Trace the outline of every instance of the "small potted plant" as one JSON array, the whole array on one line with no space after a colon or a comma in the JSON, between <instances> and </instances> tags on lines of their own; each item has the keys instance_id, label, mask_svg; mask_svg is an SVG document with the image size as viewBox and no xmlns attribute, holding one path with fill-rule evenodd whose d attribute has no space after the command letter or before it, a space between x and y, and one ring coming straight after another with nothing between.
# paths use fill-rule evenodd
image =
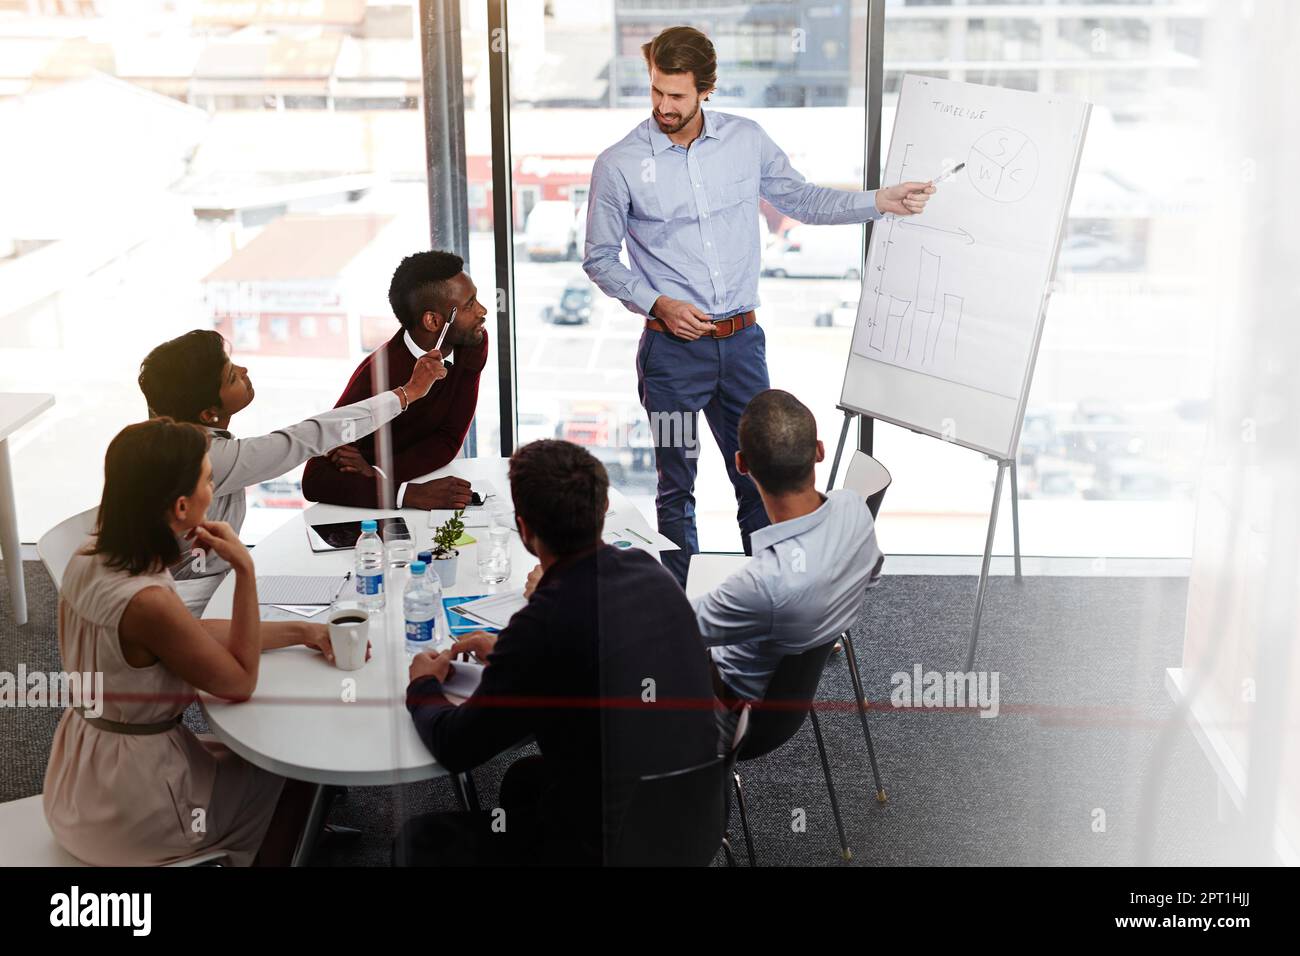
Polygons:
<instances>
[{"instance_id":1,"label":"small potted plant","mask_svg":"<svg viewBox=\"0 0 1300 956\"><path fill-rule=\"evenodd\" d=\"M444 589L454 586L456 581L459 552L455 545L464 533L464 524L462 518L465 509L458 509L448 520L435 530L433 540L432 556L434 560L433 568L437 573Z\"/></svg>"}]
</instances>

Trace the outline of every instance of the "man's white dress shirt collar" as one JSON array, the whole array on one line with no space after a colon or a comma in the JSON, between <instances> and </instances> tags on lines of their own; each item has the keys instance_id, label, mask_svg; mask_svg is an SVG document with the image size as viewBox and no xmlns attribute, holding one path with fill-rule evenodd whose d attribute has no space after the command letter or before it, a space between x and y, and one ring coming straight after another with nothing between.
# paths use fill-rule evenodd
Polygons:
<instances>
[{"instance_id":1,"label":"man's white dress shirt collar","mask_svg":"<svg viewBox=\"0 0 1300 956\"><path fill-rule=\"evenodd\" d=\"M408 331L404 331L403 335L404 341L408 349L414 358L419 359L426 353L418 345ZM444 362L450 361L454 350L449 348L443 355Z\"/></svg>"}]
</instances>

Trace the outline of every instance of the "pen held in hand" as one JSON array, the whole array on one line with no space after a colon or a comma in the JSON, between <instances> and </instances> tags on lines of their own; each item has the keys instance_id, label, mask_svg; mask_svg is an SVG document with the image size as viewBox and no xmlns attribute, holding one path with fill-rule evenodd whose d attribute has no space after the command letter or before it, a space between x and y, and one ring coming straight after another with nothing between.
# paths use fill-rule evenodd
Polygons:
<instances>
[{"instance_id":1,"label":"pen held in hand","mask_svg":"<svg viewBox=\"0 0 1300 956\"><path fill-rule=\"evenodd\" d=\"M933 180L931 184L937 185L948 180L965 168L967 163L963 162Z\"/></svg>"},{"instance_id":2,"label":"pen held in hand","mask_svg":"<svg viewBox=\"0 0 1300 956\"><path fill-rule=\"evenodd\" d=\"M444 325L441 331L434 347L434 351L441 351L442 346L454 320L456 310L453 308L451 315L448 320Z\"/></svg>"},{"instance_id":3,"label":"pen held in hand","mask_svg":"<svg viewBox=\"0 0 1300 956\"><path fill-rule=\"evenodd\" d=\"M445 339L454 321L457 310L454 306L449 317L442 328L435 345L432 351L441 351ZM451 364L444 361L444 367L450 371ZM437 384L436 380L433 384Z\"/></svg>"}]
</instances>

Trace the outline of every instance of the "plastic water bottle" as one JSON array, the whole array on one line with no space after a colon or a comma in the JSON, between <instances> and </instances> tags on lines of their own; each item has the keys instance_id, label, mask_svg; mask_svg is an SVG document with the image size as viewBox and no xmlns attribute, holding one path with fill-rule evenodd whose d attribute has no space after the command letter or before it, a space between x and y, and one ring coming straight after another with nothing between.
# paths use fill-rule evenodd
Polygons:
<instances>
[{"instance_id":1,"label":"plastic water bottle","mask_svg":"<svg viewBox=\"0 0 1300 956\"><path fill-rule=\"evenodd\" d=\"M362 533L355 546L354 575L359 603L370 611L383 609L385 603L384 585L385 555L384 546L377 532L377 522L373 520L362 520L361 525Z\"/></svg>"},{"instance_id":2,"label":"plastic water bottle","mask_svg":"<svg viewBox=\"0 0 1300 956\"><path fill-rule=\"evenodd\" d=\"M410 576L403 598L403 607L405 623L405 640L407 653L412 656L430 650L442 649L449 641L449 629L442 600L442 592L440 582L436 574L428 572L426 563L418 560L411 563L409 567Z\"/></svg>"}]
</instances>

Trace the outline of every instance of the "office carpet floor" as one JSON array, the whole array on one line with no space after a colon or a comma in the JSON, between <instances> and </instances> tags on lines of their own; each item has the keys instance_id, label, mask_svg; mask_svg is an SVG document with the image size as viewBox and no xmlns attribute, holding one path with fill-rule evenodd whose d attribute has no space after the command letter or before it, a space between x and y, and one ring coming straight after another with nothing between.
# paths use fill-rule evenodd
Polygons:
<instances>
[{"instance_id":1,"label":"office carpet floor","mask_svg":"<svg viewBox=\"0 0 1300 956\"><path fill-rule=\"evenodd\" d=\"M1080 577L994 578L990 583L977 666L998 672L999 715L989 720L972 710L891 707L895 673L961 668L976 579L957 576L887 576L865 601L855 632L863 679L872 705L870 726L889 803L877 804L844 654L832 656L821 685L823 727L854 865L1004 865L1209 864L1226 859L1233 835L1217 818L1216 778L1164 689L1164 670L1180 661L1186 594L1185 579ZM784 748L741 766L760 865L842 865L831 810L809 723ZM456 807L447 783L436 782L389 788L354 788L333 809L330 821L362 830L361 836L326 836L311 861L317 865L387 865L395 829L411 814ZM31 620L21 628L14 625L6 587L0 587L0 671L58 669L56 593L40 563L25 563ZM0 802L39 793L58 711L0 708ZM509 757L501 757L474 772L480 799L490 808ZM733 807L732 831L743 863L743 843ZM202 730L202 716L192 707L186 723Z\"/></svg>"}]
</instances>

